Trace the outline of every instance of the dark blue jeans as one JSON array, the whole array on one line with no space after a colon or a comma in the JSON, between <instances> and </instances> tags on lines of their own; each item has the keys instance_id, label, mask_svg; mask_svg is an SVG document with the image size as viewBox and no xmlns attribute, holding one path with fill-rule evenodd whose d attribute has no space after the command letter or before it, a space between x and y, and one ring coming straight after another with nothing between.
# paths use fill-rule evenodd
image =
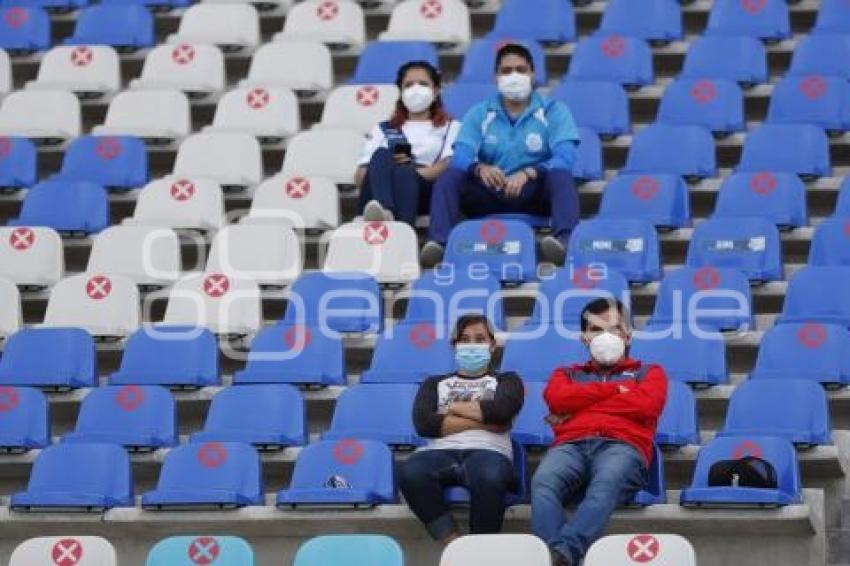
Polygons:
<instances>
[{"instance_id":1,"label":"dark blue jeans","mask_svg":"<svg viewBox=\"0 0 850 566\"><path fill-rule=\"evenodd\" d=\"M399 475L400 488L407 503L435 540L441 540L457 530L443 493L445 488L455 486L465 486L470 493L469 533L474 534L493 534L501 531L505 509L505 497L508 491L515 488L517 479L512 462L502 454L492 450L426 450L415 453L400 466Z\"/></svg>"},{"instance_id":2,"label":"dark blue jeans","mask_svg":"<svg viewBox=\"0 0 850 566\"><path fill-rule=\"evenodd\" d=\"M506 197L503 192L486 187L479 179L466 171L449 167L436 181L431 198L429 240L445 245L452 228L462 220L462 214L468 218L477 218L494 214L520 213L541 216L550 216L553 235L564 241L579 219L579 205L578 194L571 174L568 170L553 169L524 186L519 196L514 198Z\"/></svg>"},{"instance_id":3,"label":"dark blue jeans","mask_svg":"<svg viewBox=\"0 0 850 566\"><path fill-rule=\"evenodd\" d=\"M571 559L573 564L578 564L593 542L601 536L613 512L619 504L628 503L636 492L646 486L647 476L646 466L638 450L623 442L602 438L593 438L559 445L549 450L537 469L532 481L532 531L549 545ZM579 501L572 519L567 521L564 506Z\"/></svg>"},{"instance_id":4,"label":"dark blue jeans","mask_svg":"<svg viewBox=\"0 0 850 566\"><path fill-rule=\"evenodd\" d=\"M367 168L367 172L362 185L359 200L359 209L362 213L365 206L370 200L376 200L386 209L392 211L396 219L414 226L417 216L420 212L427 213L431 197L432 183L421 176L413 164L401 165L396 164L390 151L385 148L379 148L373 155Z\"/></svg>"}]
</instances>

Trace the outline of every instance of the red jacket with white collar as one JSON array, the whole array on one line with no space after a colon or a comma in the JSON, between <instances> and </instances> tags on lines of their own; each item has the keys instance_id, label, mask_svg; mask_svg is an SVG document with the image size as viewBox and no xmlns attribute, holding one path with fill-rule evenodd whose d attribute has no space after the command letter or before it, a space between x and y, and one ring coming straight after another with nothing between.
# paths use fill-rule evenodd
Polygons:
<instances>
[{"instance_id":1,"label":"red jacket with white collar","mask_svg":"<svg viewBox=\"0 0 850 566\"><path fill-rule=\"evenodd\" d=\"M553 426L556 438L553 445L595 437L609 438L625 442L635 447L643 456L648 465L653 459L653 444L657 423L666 401L667 381L664 370L659 366L626 358L611 368L602 368L593 361L555 369L544 392L544 398L552 414L568 417L559 424Z\"/></svg>"}]
</instances>

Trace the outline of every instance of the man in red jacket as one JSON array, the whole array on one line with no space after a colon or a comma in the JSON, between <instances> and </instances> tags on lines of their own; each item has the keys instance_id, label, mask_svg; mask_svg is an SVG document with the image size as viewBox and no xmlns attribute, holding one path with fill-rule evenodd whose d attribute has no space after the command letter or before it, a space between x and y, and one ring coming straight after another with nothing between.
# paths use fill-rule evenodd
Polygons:
<instances>
[{"instance_id":1,"label":"man in red jacket","mask_svg":"<svg viewBox=\"0 0 850 566\"><path fill-rule=\"evenodd\" d=\"M648 466L653 456L652 445L658 419L666 401L667 382L663 368L627 358L627 351L631 335L628 315L622 302L601 298L590 302L581 313L581 340L589 347L591 359L586 363L555 369L543 395L550 410L548 420L553 427L556 439L539 466L532 480L532 531L550 546L555 566L577 566L593 542L602 535L611 515L619 503L627 503L646 484ZM564 506L570 503L578 504L572 519L567 522Z\"/></svg>"}]
</instances>

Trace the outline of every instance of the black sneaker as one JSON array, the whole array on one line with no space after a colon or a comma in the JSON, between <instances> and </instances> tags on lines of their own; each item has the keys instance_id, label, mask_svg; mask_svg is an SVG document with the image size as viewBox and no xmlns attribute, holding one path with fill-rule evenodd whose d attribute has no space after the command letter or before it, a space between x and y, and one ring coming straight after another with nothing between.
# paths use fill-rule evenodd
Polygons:
<instances>
[{"instance_id":1,"label":"black sneaker","mask_svg":"<svg viewBox=\"0 0 850 566\"><path fill-rule=\"evenodd\" d=\"M566 251L564 244L556 237L550 235L543 238L540 243L541 250L541 254L544 260L559 265L563 265L565 259Z\"/></svg>"},{"instance_id":2,"label":"black sneaker","mask_svg":"<svg viewBox=\"0 0 850 566\"><path fill-rule=\"evenodd\" d=\"M433 241L428 241L423 247L420 254L420 262L424 268L432 268L437 265L442 261L444 253L444 247L441 245Z\"/></svg>"},{"instance_id":3,"label":"black sneaker","mask_svg":"<svg viewBox=\"0 0 850 566\"><path fill-rule=\"evenodd\" d=\"M550 552L551 556L552 566L572 566L572 561L567 557L558 551L553 548L550 548Z\"/></svg>"}]
</instances>

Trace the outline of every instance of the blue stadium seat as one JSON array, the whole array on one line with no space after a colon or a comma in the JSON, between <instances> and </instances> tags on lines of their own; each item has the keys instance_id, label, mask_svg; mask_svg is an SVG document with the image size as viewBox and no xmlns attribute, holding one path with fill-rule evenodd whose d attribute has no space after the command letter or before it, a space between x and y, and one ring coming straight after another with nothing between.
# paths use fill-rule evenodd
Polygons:
<instances>
[{"instance_id":1,"label":"blue stadium seat","mask_svg":"<svg viewBox=\"0 0 850 566\"><path fill-rule=\"evenodd\" d=\"M850 34L812 34L802 38L797 44L791 62L789 70L790 75L818 74L826 76L837 76L850 80Z\"/></svg>"},{"instance_id":2,"label":"blue stadium seat","mask_svg":"<svg viewBox=\"0 0 850 566\"><path fill-rule=\"evenodd\" d=\"M23 452L36 448L44 448L50 444L50 410L46 396L38 389L26 387L16 387L4 385L0 387L0 453L7 452Z\"/></svg>"},{"instance_id":3,"label":"blue stadium seat","mask_svg":"<svg viewBox=\"0 0 850 566\"><path fill-rule=\"evenodd\" d=\"M51 24L49 15L43 8L17 5L5 5L0 11L2 15L0 23L0 48L14 52L31 52L45 50L51 46Z\"/></svg>"},{"instance_id":4,"label":"blue stadium seat","mask_svg":"<svg viewBox=\"0 0 850 566\"><path fill-rule=\"evenodd\" d=\"M413 404L419 386L415 384L359 384L347 388L337 399L330 428L322 437L326 440L338 440L348 438L368 439L380 441L390 445L408 447L421 445L425 442L416 433L411 417ZM374 409L380 407L379 411Z\"/></svg>"},{"instance_id":5,"label":"blue stadium seat","mask_svg":"<svg viewBox=\"0 0 850 566\"><path fill-rule=\"evenodd\" d=\"M554 439L552 428L544 419L549 412L548 406L543 398L543 393L547 384L547 381L530 381L524 379L525 397L522 409L514 421L511 431L514 440L525 446L542 447L549 447Z\"/></svg>"},{"instance_id":6,"label":"blue stadium seat","mask_svg":"<svg viewBox=\"0 0 850 566\"><path fill-rule=\"evenodd\" d=\"M180 446L171 450L163 462L156 489L142 494L142 507L148 509L214 507L240 507L250 505L262 505L264 501L263 482L259 455L251 445L237 442L209 442Z\"/></svg>"},{"instance_id":7,"label":"blue stadium seat","mask_svg":"<svg viewBox=\"0 0 850 566\"><path fill-rule=\"evenodd\" d=\"M404 566L404 554L399 544L389 537L382 535L326 535L313 538L307 541L299 548L294 560L293 566L321 566L344 563L348 566Z\"/></svg>"},{"instance_id":8,"label":"blue stadium seat","mask_svg":"<svg viewBox=\"0 0 850 566\"><path fill-rule=\"evenodd\" d=\"M648 325L634 335L631 343L630 356L645 363L657 363L663 367L669 380L674 380L692 384L696 386L708 386L728 383L726 360L725 342L721 334L707 333L709 337L695 335L688 326L675 324L656 324Z\"/></svg>"},{"instance_id":9,"label":"blue stadium seat","mask_svg":"<svg viewBox=\"0 0 850 566\"><path fill-rule=\"evenodd\" d=\"M18 188L29 187L37 182L37 151L33 142L27 138L17 137L0 137L0 188Z\"/></svg>"},{"instance_id":10,"label":"blue stadium seat","mask_svg":"<svg viewBox=\"0 0 850 566\"><path fill-rule=\"evenodd\" d=\"M199 564L214 564L224 566L255 566L253 550L248 542L241 538L233 536L205 536L177 536L169 537L160 541L152 548L148 554L145 566L195 566Z\"/></svg>"},{"instance_id":11,"label":"blue stadium seat","mask_svg":"<svg viewBox=\"0 0 850 566\"><path fill-rule=\"evenodd\" d=\"M784 279L784 270L779 233L775 225L764 218L752 217L748 218L709 218L695 227L688 249L686 264L691 267L699 267L711 266L717 268L725 267L740 270L752 281L775 281Z\"/></svg>"},{"instance_id":12,"label":"blue stadium seat","mask_svg":"<svg viewBox=\"0 0 850 566\"><path fill-rule=\"evenodd\" d=\"M393 455L387 445L379 441L364 439L342 438L338 440L325 440L309 444L298 455L289 488L277 493L277 506L308 505L312 506L333 505L372 506L382 504L394 503L398 500L395 485Z\"/></svg>"},{"instance_id":13,"label":"blue stadium seat","mask_svg":"<svg viewBox=\"0 0 850 566\"><path fill-rule=\"evenodd\" d=\"M238 442L249 443L261 449L275 449L291 446L307 445L307 435L306 412L302 395L295 387L284 384L263 384L230 387L222 389L213 398L205 422L203 430L191 436L191 443L215 441Z\"/></svg>"},{"instance_id":14,"label":"blue stadium seat","mask_svg":"<svg viewBox=\"0 0 850 566\"><path fill-rule=\"evenodd\" d=\"M577 182L593 181L602 179L604 175L604 171L602 151L602 144L599 135L592 130L582 127L578 127L580 141L575 161L573 165L572 174Z\"/></svg>"},{"instance_id":15,"label":"blue stadium seat","mask_svg":"<svg viewBox=\"0 0 850 566\"><path fill-rule=\"evenodd\" d=\"M71 143L66 151L60 171L50 179L66 181L88 181L110 188L126 189L144 186L148 181L148 164L146 147L141 139L130 136L119 136L115 137L86 135L76 139Z\"/></svg>"},{"instance_id":16,"label":"blue stadium seat","mask_svg":"<svg viewBox=\"0 0 850 566\"><path fill-rule=\"evenodd\" d=\"M555 323L553 324L531 325L517 329L508 338L505 344L501 364L501 371L514 371L526 381L548 381L554 369L588 361L589 355L587 348L579 339L579 329L573 324Z\"/></svg>"},{"instance_id":17,"label":"blue stadium seat","mask_svg":"<svg viewBox=\"0 0 850 566\"><path fill-rule=\"evenodd\" d=\"M654 78L652 52L647 42L641 39L614 35L596 35L582 39L578 43L572 56L567 77L579 80L601 80L618 82L628 87L637 87L653 84Z\"/></svg>"},{"instance_id":18,"label":"blue stadium seat","mask_svg":"<svg viewBox=\"0 0 850 566\"><path fill-rule=\"evenodd\" d=\"M192 0L102 0L102 4L137 4L160 10L165 10L173 8L187 7L192 4Z\"/></svg>"},{"instance_id":19,"label":"blue stadium seat","mask_svg":"<svg viewBox=\"0 0 850 566\"><path fill-rule=\"evenodd\" d=\"M837 34L846 34L850 35L850 4L844 0L822 0L813 32L820 34L836 33Z\"/></svg>"},{"instance_id":20,"label":"blue stadium seat","mask_svg":"<svg viewBox=\"0 0 850 566\"><path fill-rule=\"evenodd\" d=\"M504 283L515 284L535 280L537 264L536 242L533 230L527 223L517 220L482 219L464 221L454 227L450 233L443 262L453 265L455 270L470 273L472 268L481 273L484 264L492 275Z\"/></svg>"},{"instance_id":21,"label":"blue stadium seat","mask_svg":"<svg viewBox=\"0 0 850 566\"><path fill-rule=\"evenodd\" d=\"M92 387L97 386L98 373L96 352L93 339L86 330L74 328L31 328L21 330L6 340L3 355L0 359L0 383L7 385L65 388ZM48 357L43 352L52 352Z\"/></svg>"},{"instance_id":22,"label":"blue stadium seat","mask_svg":"<svg viewBox=\"0 0 850 566\"><path fill-rule=\"evenodd\" d=\"M132 472L129 455L119 444L60 444L45 448L36 458L32 468L26 490L12 495L8 504L13 511L24 511L34 509L48 510L54 508L98 511L116 507L132 507L134 503Z\"/></svg>"},{"instance_id":23,"label":"blue stadium seat","mask_svg":"<svg viewBox=\"0 0 850 566\"><path fill-rule=\"evenodd\" d=\"M761 379L746 381L736 387L730 398L723 430L719 431L718 436L729 436L768 435L783 438L798 446L832 445L830 418L827 396L821 384L805 379Z\"/></svg>"},{"instance_id":24,"label":"blue stadium seat","mask_svg":"<svg viewBox=\"0 0 850 566\"><path fill-rule=\"evenodd\" d=\"M777 323L798 322L811 322L833 323L850 328L850 295L846 291L850 286L850 267L836 266L807 266L796 272L789 281L782 312Z\"/></svg>"},{"instance_id":25,"label":"blue stadium seat","mask_svg":"<svg viewBox=\"0 0 850 566\"><path fill-rule=\"evenodd\" d=\"M747 35L770 41L778 41L791 36L789 8L786 0L717 0L711 9L706 33L711 34L734 35Z\"/></svg>"},{"instance_id":26,"label":"blue stadium seat","mask_svg":"<svg viewBox=\"0 0 850 566\"><path fill-rule=\"evenodd\" d=\"M359 57L354 75L349 82L353 84L394 84L398 68L409 61L424 60L439 68L439 63L436 48L431 43L420 41L371 41L365 47Z\"/></svg>"},{"instance_id":27,"label":"blue stadium seat","mask_svg":"<svg viewBox=\"0 0 850 566\"><path fill-rule=\"evenodd\" d=\"M599 211L599 218L640 218L648 221L658 228L669 229L684 227L691 224L690 206L688 188L681 176L670 174L623 174L616 177L608 183L603 193Z\"/></svg>"},{"instance_id":28,"label":"blue stadium seat","mask_svg":"<svg viewBox=\"0 0 850 566\"><path fill-rule=\"evenodd\" d=\"M668 173L695 179L717 176L717 171L714 140L711 133L707 128L691 125L672 125L655 123L642 129L635 134L628 155L626 164L622 172L631 173Z\"/></svg>"},{"instance_id":29,"label":"blue stadium seat","mask_svg":"<svg viewBox=\"0 0 850 566\"><path fill-rule=\"evenodd\" d=\"M738 171L767 171L795 173L803 177L831 176L831 169L828 137L822 128L809 124L781 124L765 123L749 133L745 142Z\"/></svg>"},{"instance_id":30,"label":"blue stadium seat","mask_svg":"<svg viewBox=\"0 0 850 566\"><path fill-rule=\"evenodd\" d=\"M466 83L456 82L443 88L441 95L447 112L452 116L460 120L464 117L468 110L478 103L495 95L498 91L496 86L492 81L487 83Z\"/></svg>"},{"instance_id":31,"label":"blue stadium seat","mask_svg":"<svg viewBox=\"0 0 850 566\"><path fill-rule=\"evenodd\" d=\"M768 82L767 58L765 47L758 39L746 36L701 36L692 43L685 58L681 78L696 79L724 79L734 81L745 86L760 84Z\"/></svg>"},{"instance_id":32,"label":"blue stadium seat","mask_svg":"<svg viewBox=\"0 0 850 566\"><path fill-rule=\"evenodd\" d=\"M200 387L220 384L218 353L218 345L215 337L208 329L174 326L154 326L136 331L127 341L119 370L110 376L110 384L115 385L163 385L175 387Z\"/></svg>"},{"instance_id":33,"label":"blue stadium seat","mask_svg":"<svg viewBox=\"0 0 850 566\"><path fill-rule=\"evenodd\" d=\"M816 75L786 76L775 85L771 98L767 119L770 123L803 123L814 124L829 131L841 132L850 129L850 85L845 78Z\"/></svg>"},{"instance_id":34,"label":"blue stadium seat","mask_svg":"<svg viewBox=\"0 0 850 566\"><path fill-rule=\"evenodd\" d=\"M691 322L701 329L719 331L746 330L755 328L752 312L752 302L749 281L740 270L705 266L700 268L688 267L679 268L665 276L659 287L651 320L653 323L666 324L674 322Z\"/></svg>"},{"instance_id":35,"label":"blue stadium seat","mask_svg":"<svg viewBox=\"0 0 850 566\"><path fill-rule=\"evenodd\" d=\"M797 323L782 323L767 330L761 340L755 366L750 374L750 379L805 379L819 383L830 389L836 389L850 382L850 332L847 328L834 324L825 324L813 322L799 322Z\"/></svg>"},{"instance_id":36,"label":"blue stadium seat","mask_svg":"<svg viewBox=\"0 0 850 566\"><path fill-rule=\"evenodd\" d=\"M668 383L666 403L663 411L658 421L655 438L655 442L660 446L668 449L673 448L680 448L686 445L696 445L700 444L697 407L693 390L685 383L670 379Z\"/></svg>"},{"instance_id":37,"label":"blue stadium seat","mask_svg":"<svg viewBox=\"0 0 850 566\"><path fill-rule=\"evenodd\" d=\"M791 443L784 439L771 436L729 437L716 438L700 449L691 485L680 493L680 503L684 506L696 507L705 506L733 506L774 507L802 503L802 485L796 451ZM712 465L719 461L743 458L747 456L761 457L771 463L775 470L778 484L778 489L743 487L709 486L709 472Z\"/></svg>"},{"instance_id":38,"label":"blue stadium seat","mask_svg":"<svg viewBox=\"0 0 850 566\"><path fill-rule=\"evenodd\" d=\"M567 104L578 126L590 129L604 137L615 137L629 132L631 128L629 102L628 96L624 88L619 83L608 81L588 81L567 79L559 83L549 94L552 99L559 100Z\"/></svg>"},{"instance_id":39,"label":"blue stadium seat","mask_svg":"<svg viewBox=\"0 0 850 566\"><path fill-rule=\"evenodd\" d=\"M283 323L300 324L308 326L324 326L338 332L380 332L383 324L383 303L378 284L375 279L364 273L337 273L311 272L301 275L291 286ZM324 314L319 308L320 303L325 303L326 307Z\"/></svg>"},{"instance_id":40,"label":"blue stadium seat","mask_svg":"<svg viewBox=\"0 0 850 566\"><path fill-rule=\"evenodd\" d=\"M808 264L815 266L841 266L850 267L850 219L843 219L835 218L825 220L817 226L811 243Z\"/></svg>"},{"instance_id":41,"label":"blue stadium seat","mask_svg":"<svg viewBox=\"0 0 850 566\"><path fill-rule=\"evenodd\" d=\"M850 217L850 176L847 176L844 180L839 191L839 194L834 213L835 218L846 218Z\"/></svg>"},{"instance_id":42,"label":"blue stadium seat","mask_svg":"<svg viewBox=\"0 0 850 566\"><path fill-rule=\"evenodd\" d=\"M457 318L463 314L473 312L485 314L497 330L506 329L501 288L498 278L489 273L472 273L448 264L442 264L431 270L424 271L414 283L407 299L407 306L403 323L410 325L418 323L433 323L446 327L447 333L452 329Z\"/></svg>"},{"instance_id":43,"label":"blue stadium seat","mask_svg":"<svg viewBox=\"0 0 850 566\"><path fill-rule=\"evenodd\" d=\"M234 373L234 383L239 384L264 383L286 383L304 385L344 385L346 381L344 362L344 350L341 338L337 336L329 336L318 327L280 323L262 329L253 340L245 369Z\"/></svg>"},{"instance_id":44,"label":"blue stadium seat","mask_svg":"<svg viewBox=\"0 0 850 566\"><path fill-rule=\"evenodd\" d=\"M531 52L535 70L535 82L538 86L547 84L548 78L545 54L539 43L531 40L519 39L508 41L504 39L485 38L473 40L465 53L460 75L457 80L458 83L486 83L490 84L494 83L495 63L495 58L500 47L507 43L515 43L525 46Z\"/></svg>"},{"instance_id":45,"label":"blue stadium seat","mask_svg":"<svg viewBox=\"0 0 850 566\"><path fill-rule=\"evenodd\" d=\"M569 327L578 327L580 323L580 314L584 307L593 300L600 297L612 297L620 300L630 310L631 302L628 282L623 275L612 269L605 270L582 267L567 266L556 270L550 275L542 279L535 297L535 302L529 323L541 323L563 322Z\"/></svg>"},{"instance_id":46,"label":"blue stadium seat","mask_svg":"<svg viewBox=\"0 0 850 566\"><path fill-rule=\"evenodd\" d=\"M722 135L745 130L744 109L744 98L740 87L736 82L726 79L690 79L682 78L673 82L666 88L660 104L657 121L662 124L683 125L696 125L709 129L717 135Z\"/></svg>"},{"instance_id":47,"label":"blue stadium seat","mask_svg":"<svg viewBox=\"0 0 850 566\"><path fill-rule=\"evenodd\" d=\"M546 44L558 44L574 41L577 35L575 20L571 3L560 0L504 0L496 16L496 22L488 37L509 39L518 38L534 40Z\"/></svg>"},{"instance_id":48,"label":"blue stadium seat","mask_svg":"<svg viewBox=\"0 0 850 566\"><path fill-rule=\"evenodd\" d=\"M712 217L721 218L762 217L782 228L793 228L805 226L808 220L805 183L794 173L761 171L762 172L743 172L733 173L722 183Z\"/></svg>"},{"instance_id":49,"label":"blue stadium seat","mask_svg":"<svg viewBox=\"0 0 850 566\"><path fill-rule=\"evenodd\" d=\"M643 507L658 504L663 504L667 503L666 490L666 482L664 470L664 458L659 446L654 444L654 449L653 458L647 474L647 484L646 488L636 492L629 503L630 506L636 506Z\"/></svg>"},{"instance_id":50,"label":"blue stadium seat","mask_svg":"<svg viewBox=\"0 0 850 566\"><path fill-rule=\"evenodd\" d=\"M90 6L82 10L78 16L73 35L63 41L67 45L108 45L120 49L136 49L150 47L155 44L154 22L152 14L143 5L124 3L110 3Z\"/></svg>"},{"instance_id":51,"label":"blue stadium seat","mask_svg":"<svg viewBox=\"0 0 850 566\"><path fill-rule=\"evenodd\" d=\"M516 440L512 440L513 456L513 463L515 476L517 480L516 487L506 493L505 500L506 506L525 504L530 502L530 492L528 484L529 480L527 468L527 456L523 445ZM444 496L446 501L450 504L456 505L461 504L468 504L470 501L470 492L466 487L460 486L451 486L444 489Z\"/></svg>"},{"instance_id":52,"label":"blue stadium seat","mask_svg":"<svg viewBox=\"0 0 850 566\"><path fill-rule=\"evenodd\" d=\"M63 436L62 441L74 443L110 443L122 445L132 450L148 450L177 445L179 440L177 428L176 405L171 393L163 387L130 385L126 386L108 386L94 388L82 402L74 431Z\"/></svg>"},{"instance_id":53,"label":"blue stadium seat","mask_svg":"<svg viewBox=\"0 0 850 566\"><path fill-rule=\"evenodd\" d=\"M661 279L662 274L660 260L660 251L657 233L650 222L640 219L618 219L597 218L581 221L572 232L568 249L568 258L573 266L589 266L593 264L604 264L609 269L616 270L631 282L642 283Z\"/></svg>"},{"instance_id":54,"label":"blue stadium seat","mask_svg":"<svg viewBox=\"0 0 850 566\"><path fill-rule=\"evenodd\" d=\"M682 17L680 3L676 0L611 0L606 7L598 31L604 34L617 34L649 40L662 41L669 41L681 39L683 35L682 26Z\"/></svg>"},{"instance_id":55,"label":"blue stadium seat","mask_svg":"<svg viewBox=\"0 0 850 566\"><path fill-rule=\"evenodd\" d=\"M89 4L89 0L7 0L4 4L11 6L17 5L42 8L48 10L49 12L54 11L58 13L64 12L76 9L82 8Z\"/></svg>"},{"instance_id":56,"label":"blue stadium seat","mask_svg":"<svg viewBox=\"0 0 850 566\"><path fill-rule=\"evenodd\" d=\"M370 367L361 376L360 383L418 383L430 376L451 373L455 368L454 357L448 330L431 323L401 323L389 329L379 337L374 349Z\"/></svg>"},{"instance_id":57,"label":"blue stadium seat","mask_svg":"<svg viewBox=\"0 0 850 566\"><path fill-rule=\"evenodd\" d=\"M18 218L10 220L7 224L11 226L46 226L59 231L90 234L99 232L108 226L110 221L109 201L106 191L101 185L89 182L59 181L45 181L33 186L26 194Z\"/></svg>"}]
</instances>

